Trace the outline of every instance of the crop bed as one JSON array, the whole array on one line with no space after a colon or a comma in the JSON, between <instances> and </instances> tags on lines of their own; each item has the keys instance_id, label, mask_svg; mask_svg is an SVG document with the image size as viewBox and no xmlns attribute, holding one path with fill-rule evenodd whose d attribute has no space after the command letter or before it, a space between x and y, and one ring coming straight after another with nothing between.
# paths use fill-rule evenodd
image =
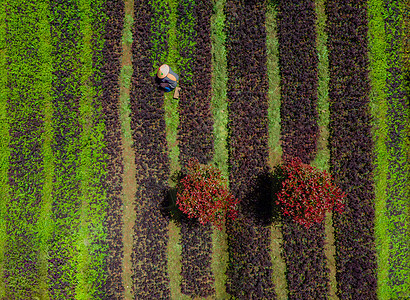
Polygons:
<instances>
[{"instance_id":1,"label":"crop bed","mask_svg":"<svg viewBox=\"0 0 410 300\"><path fill-rule=\"evenodd\" d=\"M230 187L233 194L240 202L240 212L237 222L227 222L229 262L227 273L227 292L241 299L269 299L276 298L272 279L272 265L269 254L269 248L270 230L265 225L267 218L266 212L270 209L267 169L268 148L267 103L267 91L268 87L266 73L266 32L264 27L256 25L265 23L265 6L258 1L226 1L226 12L227 34L229 38L227 42L227 69L228 77L227 92L229 119L228 127L229 133L229 143Z\"/></svg>"},{"instance_id":2,"label":"crop bed","mask_svg":"<svg viewBox=\"0 0 410 300\"><path fill-rule=\"evenodd\" d=\"M45 175L43 165L44 155L42 149L43 144L44 116L44 94L51 91L41 90L41 80L37 74L45 61L42 51L35 46L34 41L37 37L35 31L26 32L26 28L34 28L40 31L36 17L42 17L35 14L32 7L28 6L22 7L16 4L8 6L6 17L8 19L7 40L13 50L8 52L7 61L9 65L6 87L8 91L7 104L7 120L9 124L9 144L8 181L9 199L6 209L5 221L7 241L4 250L4 279L9 287L9 293L22 298L30 297L32 291L31 286L38 286L40 266L37 250L40 240L39 236L36 232L40 211L40 206Z\"/></svg>"},{"instance_id":3,"label":"crop bed","mask_svg":"<svg viewBox=\"0 0 410 300\"><path fill-rule=\"evenodd\" d=\"M178 67L181 76L180 85L183 89L179 102L180 120L178 131L178 138L180 151L179 160L183 168L190 159L195 158L201 163L207 163L212 159L213 151L213 120L210 108L211 86L211 58L210 19L212 8L211 1L201 1L197 2L189 0L179 1L178 11L179 17L177 21L177 40L181 41L178 46L181 59ZM182 262L182 292L188 295L205 297L215 293L213 285L214 280L211 268L212 240L211 236L212 230L211 225L201 226L198 221L182 217L181 222Z\"/></svg>"},{"instance_id":4,"label":"crop bed","mask_svg":"<svg viewBox=\"0 0 410 300\"><path fill-rule=\"evenodd\" d=\"M298 157L305 163L310 163L314 158L317 151L318 121L317 103L318 99L317 93L318 81L318 56L316 46L316 32L314 32L316 17L314 1L294 1L290 2L281 2L279 9L280 13L278 17L279 51L279 60L281 75L281 92L282 96L280 113L281 117L281 129L283 153L284 158L291 157ZM325 230L324 222L317 224L306 230L303 226L296 224L290 219L284 219L282 231L284 242L283 246L285 259L287 266L287 276L289 295L289 299L326 299L328 295L329 270L326 265L324 249Z\"/></svg>"},{"instance_id":5,"label":"crop bed","mask_svg":"<svg viewBox=\"0 0 410 300\"><path fill-rule=\"evenodd\" d=\"M376 257L374 233L375 212L374 203L374 183L371 174L373 174L374 148L371 132L371 115L369 109L370 82L368 75L367 38L368 25L366 17L367 9L364 4L357 5L349 1L330 1L327 8L329 35L333 37L329 44L329 71L330 75L329 90L330 112L330 169L335 181L348 196L346 211L343 215L333 214L336 244L336 275L338 287L338 295L341 299L358 298L375 299L377 286L376 267Z\"/></svg>"},{"instance_id":6,"label":"crop bed","mask_svg":"<svg viewBox=\"0 0 410 300\"><path fill-rule=\"evenodd\" d=\"M78 155L80 147L79 140L81 129L79 125L79 99L78 94L79 86L77 77L79 65L78 53L79 19L69 17L74 14L77 8L74 4L69 11L66 6L57 4L51 7L54 14L54 20L51 24L52 28L52 37L56 44L53 55L56 69L54 76L53 85L55 90L53 100L55 132L52 148L55 154L54 163L55 178L53 184L53 195L58 201L53 202L51 220L61 229L53 231L50 241L50 263L49 276L53 283L50 287L50 296L55 298L62 297L74 297L74 292L70 285L70 277L75 276L76 265L70 259L74 256L73 249L69 246L75 243L75 234L78 230L79 210L81 205L79 201L79 188L78 167L80 163ZM58 66L65 66L59 70Z\"/></svg>"},{"instance_id":7,"label":"crop bed","mask_svg":"<svg viewBox=\"0 0 410 300\"><path fill-rule=\"evenodd\" d=\"M121 1L110 1L105 4L100 13L103 16L107 16L109 22L100 22L102 32L101 33L104 39L98 42L104 42L102 49L101 75L99 80L95 84L102 87L102 92L99 100L102 106L102 114L105 119L104 143L108 146L104 149L107 156L107 174L105 182L105 188L107 192L108 205L107 208L107 217L104 222L107 232L108 253L106 266L107 270L107 279L103 288L108 298L119 299L124 291L124 286L122 282L122 272L123 246L121 242L123 237L122 232L123 221L122 218L123 209L121 196L123 191L123 179L122 175L124 171L121 137L120 113L118 100L119 96L119 85L117 84L120 72L120 65L121 41L124 18L124 3Z\"/></svg>"},{"instance_id":8,"label":"crop bed","mask_svg":"<svg viewBox=\"0 0 410 300\"><path fill-rule=\"evenodd\" d=\"M94 0L44 1L0 0L0 231L0 299L126 299L129 294L134 299L280 299L325 299L335 295L340 299L407 299L410 274L408 255L409 199L409 80L410 68L409 41L410 23L409 4L402 1L367 1L339 0L317 1L199 0ZM320 157L319 165L329 170L335 182L347 195L345 212L307 229L277 214L273 204L275 183L270 173L272 164L296 156L309 165ZM177 214L172 203L172 178L178 170L184 172L188 161L194 157L204 164L214 161L228 174L230 191L240 200L238 220L227 220L222 232ZM157 88L155 78L156 68L167 62L180 76L181 97L177 99ZM136 191L130 203L123 201L131 181L135 183ZM124 24L132 18L132 34L123 37ZM130 160L135 162L135 176L126 176ZM281 98L274 115L269 98ZM133 144L130 156L124 154L125 144ZM268 70L269 61L278 61L275 71ZM330 151L330 159L318 153L326 148ZM280 92L270 86L271 82L280 82ZM120 98L129 99L128 108L123 107ZM125 71L124 57L133 62ZM326 248L334 239L335 253ZM325 29L327 42L318 42ZM127 211L136 216L131 221L125 217ZM323 126L330 134L322 138ZM130 44L129 54L121 47ZM132 17L125 7L133 7ZM329 115L329 125L321 123Z\"/></svg>"},{"instance_id":9,"label":"crop bed","mask_svg":"<svg viewBox=\"0 0 410 300\"><path fill-rule=\"evenodd\" d=\"M169 174L169 160L167 156L167 146L163 105L164 101L163 93L155 87L153 79L150 74L153 68L155 54L167 50L167 40L160 37L165 35L164 29L151 24L151 17L164 18L165 10L156 10L148 0L135 1L134 10L138 21L133 31L134 41L132 50L134 59L133 64L133 82L131 94L131 106L132 114L131 127L133 131L133 136L135 152L136 176L138 189L135 198L135 206L136 220L134 226L134 239L132 259L133 281L133 292L140 297L150 297L158 299L169 298L170 294L166 255L168 218L162 214L161 205L167 185L167 181Z\"/></svg>"}]
</instances>

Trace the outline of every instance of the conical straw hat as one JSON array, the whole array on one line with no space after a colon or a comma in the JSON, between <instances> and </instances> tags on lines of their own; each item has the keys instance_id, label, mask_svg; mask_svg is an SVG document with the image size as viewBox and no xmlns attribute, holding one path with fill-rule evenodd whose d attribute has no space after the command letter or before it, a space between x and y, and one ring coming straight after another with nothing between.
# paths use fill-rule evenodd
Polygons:
<instances>
[{"instance_id":1,"label":"conical straw hat","mask_svg":"<svg viewBox=\"0 0 410 300\"><path fill-rule=\"evenodd\" d=\"M169 71L169 66L165 64L164 64L160 66L157 73L158 78L162 79L166 77L168 75Z\"/></svg>"}]
</instances>

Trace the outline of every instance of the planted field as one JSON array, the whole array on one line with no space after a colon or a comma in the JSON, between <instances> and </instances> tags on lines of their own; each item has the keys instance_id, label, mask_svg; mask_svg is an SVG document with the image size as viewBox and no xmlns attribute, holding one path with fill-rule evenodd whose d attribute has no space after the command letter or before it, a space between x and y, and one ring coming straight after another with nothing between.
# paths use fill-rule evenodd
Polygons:
<instances>
[{"instance_id":1,"label":"planted field","mask_svg":"<svg viewBox=\"0 0 410 300\"><path fill-rule=\"evenodd\" d=\"M310 1L202 0L96 0L44 1L0 0L0 299L337 299L410 299L409 173L410 7L406 1L314 0ZM277 213L273 191L278 187L271 174L274 167L290 157L298 157L304 162L331 173L335 182L347 196L345 212L328 214L325 220L308 229ZM222 231L183 216L175 205L175 177L192 158L217 166L228 181L230 190L239 201L238 220L228 220ZM160 90L154 80L157 68L166 62L179 76L180 98L176 99Z\"/></svg>"}]
</instances>

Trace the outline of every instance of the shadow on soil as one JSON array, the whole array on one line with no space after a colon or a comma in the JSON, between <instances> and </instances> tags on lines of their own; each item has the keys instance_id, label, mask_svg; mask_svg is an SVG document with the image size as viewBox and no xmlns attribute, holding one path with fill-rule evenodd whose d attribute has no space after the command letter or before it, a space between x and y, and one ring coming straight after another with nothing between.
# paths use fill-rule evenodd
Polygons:
<instances>
[{"instance_id":1,"label":"shadow on soil","mask_svg":"<svg viewBox=\"0 0 410 300\"><path fill-rule=\"evenodd\" d=\"M179 209L176 202L177 196L177 187L173 187L163 192L163 199L161 205L161 209L162 213L165 218L174 220L177 224L180 224L180 219L184 216L183 212ZM186 174L185 175L182 171L178 171L173 174L170 177L175 186Z\"/></svg>"},{"instance_id":2,"label":"shadow on soil","mask_svg":"<svg viewBox=\"0 0 410 300\"><path fill-rule=\"evenodd\" d=\"M273 222L275 223L280 221L279 207L275 204L276 198L275 193L278 192L281 186L281 182L276 176L269 172L267 172L259 175L256 179L254 186L250 188L250 192L245 194L246 203L244 203L245 212L246 216L254 221L254 223L264 226L269 226Z\"/></svg>"}]
</instances>

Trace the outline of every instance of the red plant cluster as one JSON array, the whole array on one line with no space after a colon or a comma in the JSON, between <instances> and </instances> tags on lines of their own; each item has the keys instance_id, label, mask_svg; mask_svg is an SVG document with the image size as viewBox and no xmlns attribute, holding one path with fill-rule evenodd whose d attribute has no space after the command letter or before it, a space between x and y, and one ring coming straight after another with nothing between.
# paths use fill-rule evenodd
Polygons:
<instances>
[{"instance_id":1,"label":"red plant cluster","mask_svg":"<svg viewBox=\"0 0 410 300\"><path fill-rule=\"evenodd\" d=\"M228 190L226 183L223 179L220 171L216 168L210 165L201 165L197 159L191 159L187 165L187 175L180 181L177 194L177 204L180 210L188 215L188 218L198 218L199 222L204 225L209 222L221 230L227 216L235 220L238 213L237 209L238 205L238 201Z\"/></svg>"},{"instance_id":2,"label":"red plant cluster","mask_svg":"<svg viewBox=\"0 0 410 300\"><path fill-rule=\"evenodd\" d=\"M290 216L293 220L307 228L311 227L313 224L322 222L326 213L333 210L340 213L344 210L344 200L346 196L344 192L332 183L332 177L325 171L321 171L307 164L302 163L301 158L293 158L287 161L282 165L277 166L275 170L276 174L283 178L281 190L276 193L277 198L276 203L280 208L283 214Z\"/></svg>"}]
</instances>

